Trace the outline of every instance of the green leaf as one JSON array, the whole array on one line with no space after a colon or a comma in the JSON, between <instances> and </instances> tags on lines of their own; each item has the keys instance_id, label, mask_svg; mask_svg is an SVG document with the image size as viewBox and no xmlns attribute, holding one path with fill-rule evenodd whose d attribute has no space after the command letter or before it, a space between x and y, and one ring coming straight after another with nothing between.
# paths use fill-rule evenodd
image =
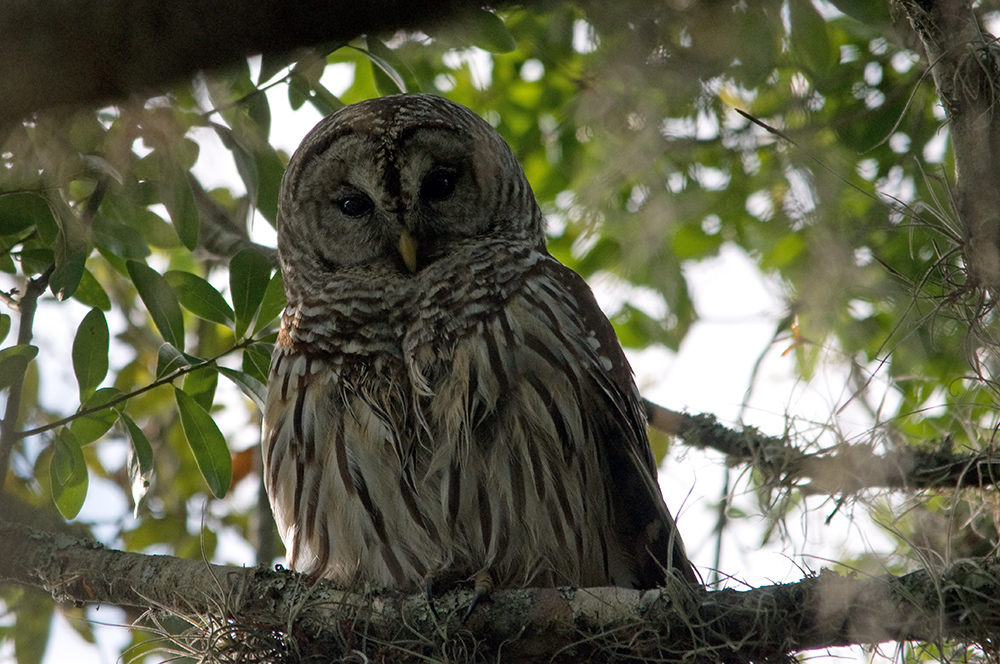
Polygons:
<instances>
[{"instance_id":1,"label":"green leaf","mask_svg":"<svg viewBox=\"0 0 1000 664\"><path fill-rule=\"evenodd\" d=\"M53 438L53 455L50 461L50 472L51 488L54 504L65 519L73 519L79 513L87 494L89 480L86 463L80 443L68 428L63 428Z\"/></svg>"},{"instance_id":2,"label":"green leaf","mask_svg":"<svg viewBox=\"0 0 1000 664\"><path fill-rule=\"evenodd\" d=\"M717 251L723 240L720 234L708 235L697 225L682 225L677 231L672 241L671 246L674 254L678 260L699 259Z\"/></svg>"},{"instance_id":3,"label":"green leaf","mask_svg":"<svg viewBox=\"0 0 1000 664\"><path fill-rule=\"evenodd\" d=\"M206 280L188 272L172 270L167 272L163 275L167 282L173 289L181 305L200 318L231 327L235 319L234 311L219 292Z\"/></svg>"},{"instance_id":4,"label":"green leaf","mask_svg":"<svg viewBox=\"0 0 1000 664\"><path fill-rule=\"evenodd\" d=\"M214 496L221 498L227 493L232 479L232 460L224 437L209 413L192 397L180 389L175 388L175 396L180 414L182 428L201 472Z\"/></svg>"},{"instance_id":5,"label":"green leaf","mask_svg":"<svg viewBox=\"0 0 1000 664\"><path fill-rule=\"evenodd\" d=\"M134 503L134 514L137 518L140 507L149 488L153 469L153 453L150 443L141 428L127 415L119 412L119 420L130 442L127 464L127 471L131 481L132 495Z\"/></svg>"},{"instance_id":6,"label":"green leaf","mask_svg":"<svg viewBox=\"0 0 1000 664\"><path fill-rule=\"evenodd\" d=\"M135 260L141 260L150 255L149 242L133 227L112 219L110 214L99 213L95 217L93 223L93 237L96 247L104 249L121 258ZM136 216L149 216L159 219L153 212L141 208L135 211ZM133 212L133 209L117 210L125 206L118 205L108 213L125 212ZM138 222L137 218L132 218L132 222Z\"/></svg>"},{"instance_id":7,"label":"green leaf","mask_svg":"<svg viewBox=\"0 0 1000 664\"><path fill-rule=\"evenodd\" d=\"M261 56L260 64L260 68L257 79L258 86L268 81L281 71L291 66L295 61L295 56L284 53L280 54L266 53Z\"/></svg>"},{"instance_id":8,"label":"green leaf","mask_svg":"<svg viewBox=\"0 0 1000 664\"><path fill-rule=\"evenodd\" d=\"M270 281L271 269L270 262L255 249L249 248L241 251L232 258L230 264L230 286L236 318L236 338L242 339L254 318L267 290Z\"/></svg>"},{"instance_id":9,"label":"green leaf","mask_svg":"<svg viewBox=\"0 0 1000 664\"><path fill-rule=\"evenodd\" d=\"M485 9L476 10L471 16L468 31L468 36L471 42L476 46L492 53L509 53L517 48L516 40L507 28L502 19L494 13Z\"/></svg>"},{"instance_id":10,"label":"green leaf","mask_svg":"<svg viewBox=\"0 0 1000 664\"><path fill-rule=\"evenodd\" d=\"M87 254L82 252L78 252L69 256L64 260L60 262L52 273L49 280L49 289L61 302L74 295L83 276Z\"/></svg>"},{"instance_id":11,"label":"green leaf","mask_svg":"<svg viewBox=\"0 0 1000 664\"><path fill-rule=\"evenodd\" d=\"M310 99L311 93L311 88L310 83L304 76L295 74L290 78L288 86L288 96L289 104L293 110L297 110L302 107L306 101Z\"/></svg>"},{"instance_id":12,"label":"green leaf","mask_svg":"<svg viewBox=\"0 0 1000 664\"><path fill-rule=\"evenodd\" d=\"M183 391L197 401L199 405L207 411L211 411L218 382L218 368L213 365L207 365L186 375L183 384Z\"/></svg>"},{"instance_id":13,"label":"green leaf","mask_svg":"<svg viewBox=\"0 0 1000 664\"><path fill-rule=\"evenodd\" d=\"M68 426L80 445L87 445L101 438L114 424L118 418L118 414L112 406L76 419ZM81 410L89 410L95 408L100 408L111 401L120 397L121 393L118 389L111 387L98 390L82 405Z\"/></svg>"},{"instance_id":14,"label":"green leaf","mask_svg":"<svg viewBox=\"0 0 1000 664\"><path fill-rule=\"evenodd\" d=\"M280 271L275 271L268 284L255 321L253 333L255 335L266 327L281 314L286 305L286 300L282 277Z\"/></svg>"},{"instance_id":15,"label":"green leaf","mask_svg":"<svg viewBox=\"0 0 1000 664\"><path fill-rule=\"evenodd\" d=\"M39 274L43 273L53 265L55 258L51 249L39 248L41 249L26 249L20 252L19 258L23 271L25 275Z\"/></svg>"},{"instance_id":16,"label":"green leaf","mask_svg":"<svg viewBox=\"0 0 1000 664\"><path fill-rule=\"evenodd\" d=\"M181 368L191 364L187 356L169 344L164 344L158 349L157 360L156 377L158 381L171 373Z\"/></svg>"},{"instance_id":17,"label":"green leaf","mask_svg":"<svg viewBox=\"0 0 1000 664\"><path fill-rule=\"evenodd\" d=\"M167 281L157 272L143 263L127 260L126 265L128 273L157 328L164 340L180 350L184 349L184 332L183 315L176 296Z\"/></svg>"},{"instance_id":18,"label":"green leaf","mask_svg":"<svg viewBox=\"0 0 1000 664\"><path fill-rule=\"evenodd\" d=\"M226 148L231 151L238 171L247 189L247 194L253 204L272 225L276 224L277 206L280 189L280 184L284 171L284 164L273 147L257 136L245 136L221 125L213 124L213 127Z\"/></svg>"},{"instance_id":19,"label":"green leaf","mask_svg":"<svg viewBox=\"0 0 1000 664\"><path fill-rule=\"evenodd\" d=\"M109 297L104 289L89 270L85 269L82 275L76 291L72 296L78 301L87 306L105 311L111 310L111 303Z\"/></svg>"},{"instance_id":20,"label":"green leaf","mask_svg":"<svg viewBox=\"0 0 1000 664\"><path fill-rule=\"evenodd\" d=\"M30 361L38 355L38 348L30 345L16 345L0 350L0 390L6 389L12 385L24 375Z\"/></svg>"},{"instance_id":21,"label":"green leaf","mask_svg":"<svg viewBox=\"0 0 1000 664\"><path fill-rule=\"evenodd\" d=\"M200 221L194 195L187 177L188 173L171 160L165 158L161 160L160 169L161 176L160 187L160 194L163 204L167 209L172 223L182 244L190 250L194 250L198 243Z\"/></svg>"},{"instance_id":22,"label":"green leaf","mask_svg":"<svg viewBox=\"0 0 1000 664\"><path fill-rule=\"evenodd\" d=\"M250 345L243 350L242 365L243 372L254 378L263 384L267 383L273 345L261 342L257 342Z\"/></svg>"},{"instance_id":23,"label":"green leaf","mask_svg":"<svg viewBox=\"0 0 1000 664\"><path fill-rule=\"evenodd\" d=\"M810 0L789 0L790 34L791 50L803 64L815 72L824 73L836 64L837 54L831 44L827 28L827 23L815 8Z\"/></svg>"},{"instance_id":24,"label":"green leaf","mask_svg":"<svg viewBox=\"0 0 1000 664\"><path fill-rule=\"evenodd\" d=\"M371 63L376 88L381 95L388 95L407 92L407 88L403 77L387 59L374 52L371 47L376 44L381 44L376 39L368 39L369 48L365 49L357 47L353 47L367 57Z\"/></svg>"},{"instance_id":25,"label":"green leaf","mask_svg":"<svg viewBox=\"0 0 1000 664\"><path fill-rule=\"evenodd\" d=\"M134 462L137 472L141 475L148 475L152 473L154 460L151 446L143 431L130 416L122 412L117 415L131 444L130 457L135 457L130 461L130 465Z\"/></svg>"},{"instance_id":26,"label":"green leaf","mask_svg":"<svg viewBox=\"0 0 1000 664\"><path fill-rule=\"evenodd\" d=\"M0 313L0 342L5 340L11 328L11 318L8 314L4 314Z\"/></svg>"},{"instance_id":27,"label":"green leaf","mask_svg":"<svg viewBox=\"0 0 1000 664\"><path fill-rule=\"evenodd\" d=\"M50 634L55 603L46 594L38 592L28 592L17 599L13 613L15 621L12 628L16 664L40 664L43 660ZM6 606L11 606L6 597L4 597Z\"/></svg>"},{"instance_id":28,"label":"green leaf","mask_svg":"<svg viewBox=\"0 0 1000 664\"><path fill-rule=\"evenodd\" d=\"M99 309L94 308L84 318L77 329L72 348L72 361L75 375L78 382L81 402L86 401L105 378L109 367L109 329L103 312Z\"/></svg>"},{"instance_id":29,"label":"green leaf","mask_svg":"<svg viewBox=\"0 0 1000 664\"><path fill-rule=\"evenodd\" d=\"M892 20L889 8L889 3L870 0L829 0L839 11L861 22L870 25L878 22L886 23Z\"/></svg>"},{"instance_id":30,"label":"green leaf","mask_svg":"<svg viewBox=\"0 0 1000 664\"><path fill-rule=\"evenodd\" d=\"M219 372L230 380L249 398L263 411L264 404L266 400L266 387L264 383L245 372L232 369L225 367L219 367Z\"/></svg>"},{"instance_id":31,"label":"green leaf","mask_svg":"<svg viewBox=\"0 0 1000 664\"><path fill-rule=\"evenodd\" d=\"M0 195L0 236L12 235L23 232L32 227L40 224L48 228L56 227L56 222L50 206L44 198L34 193L23 192Z\"/></svg>"}]
</instances>

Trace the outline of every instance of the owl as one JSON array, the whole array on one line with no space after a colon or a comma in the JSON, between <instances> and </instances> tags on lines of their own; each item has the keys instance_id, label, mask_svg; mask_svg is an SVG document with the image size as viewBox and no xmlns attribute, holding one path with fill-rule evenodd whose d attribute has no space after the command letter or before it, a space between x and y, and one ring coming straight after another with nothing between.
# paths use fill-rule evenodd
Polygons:
<instances>
[{"instance_id":1,"label":"owl","mask_svg":"<svg viewBox=\"0 0 1000 664\"><path fill-rule=\"evenodd\" d=\"M659 490L640 399L622 349L584 280L546 253L542 214L517 159L495 130L467 108L433 95L398 95L351 104L330 115L309 133L290 161L281 186L278 221L278 251L288 301L271 363L263 429L264 481L291 567L315 578L413 592L471 580L477 587L590 586L656 587L672 574L695 584L697 579Z\"/></svg>"}]
</instances>

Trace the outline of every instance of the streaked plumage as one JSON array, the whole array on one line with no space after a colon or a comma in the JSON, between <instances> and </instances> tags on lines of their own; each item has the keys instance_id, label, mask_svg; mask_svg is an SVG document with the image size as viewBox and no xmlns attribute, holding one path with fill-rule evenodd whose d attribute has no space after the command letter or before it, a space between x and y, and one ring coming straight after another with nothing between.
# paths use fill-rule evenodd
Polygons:
<instances>
[{"instance_id":1,"label":"streaked plumage","mask_svg":"<svg viewBox=\"0 0 1000 664\"><path fill-rule=\"evenodd\" d=\"M360 582L409 591L421 588L427 575L447 584L487 570L499 587L551 585L652 587L661 584L668 568L697 582L657 486L638 394L614 332L582 279L549 256L544 248L543 218L518 162L494 129L467 109L436 96L400 95L355 104L330 115L308 135L292 159L283 181L279 210L279 250L288 303L272 363L264 421L265 483L293 568L345 584Z\"/></svg>"}]
</instances>

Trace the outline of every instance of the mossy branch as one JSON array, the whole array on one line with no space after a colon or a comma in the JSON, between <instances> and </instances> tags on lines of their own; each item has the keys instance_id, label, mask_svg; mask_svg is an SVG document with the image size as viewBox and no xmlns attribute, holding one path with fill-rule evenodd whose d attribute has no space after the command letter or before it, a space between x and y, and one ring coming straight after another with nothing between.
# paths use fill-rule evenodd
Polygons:
<instances>
[{"instance_id":1,"label":"mossy branch","mask_svg":"<svg viewBox=\"0 0 1000 664\"><path fill-rule=\"evenodd\" d=\"M57 601L102 603L140 607L184 617L201 635L183 634L172 637L186 643L211 643L214 649L241 648L254 653L252 661L299 661L324 652L326 662L359 650L371 661L397 661L407 653L437 658L465 653L464 661L495 659L501 651L506 662L625 661L647 658L693 662L772 660L803 650L888 641L955 639L986 644L1000 626L1000 559L960 563L938 574L923 570L900 577L847 577L828 571L795 582L747 590L693 591L681 583L648 592L618 588L498 590L463 623L460 616L472 593L457 589L436 598L436 617L423 597L394 594L367 595L344 591L322 581L312 586L297 573L214 565L203 562L111 550L93 542L36 531L23 525L0 522L0 580L47 589Z\"/></svg>"},{"instance_id":2,"label":"mossy branch","mask_svg":"<svg viewBox=\"0 0 1000 664\"><path fill-rule=\"evenodd\" d=\"M721 425L712 414L690 415L669 410L646 400L646 412L651 426L665 433L678 437L684 445L701 449L713 449L726 455L730 465L748 465L778 485L795 487L808 494L847 495L867 489L913 490L939 488L978 488L995 485L1000 479L1000 454L990 450L978 453L956 454L947 443L930 446L910 445L890 453L878 454L871 445L846 444L818 453L807 453L797 448L786 438L765 435L752 426L737 430Z\"/></svg>"}]
</instances>

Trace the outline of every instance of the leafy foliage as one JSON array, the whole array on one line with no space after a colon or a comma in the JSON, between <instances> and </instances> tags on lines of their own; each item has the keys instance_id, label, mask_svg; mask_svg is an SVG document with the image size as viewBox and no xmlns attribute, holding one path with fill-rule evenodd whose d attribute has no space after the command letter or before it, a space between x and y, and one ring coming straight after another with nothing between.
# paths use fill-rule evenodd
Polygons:
<instances>
[{"instance_id":1,"label":"leafy foliage","mask_svg":"<svg viewBox=\"0 0 1000 664\"><path fill-rule=\"evenodd\" d=\"M251 507L220 501L242 481L257 483L254 441L236 442L234 432L257 417L283 293L272 255L250 232L275 226L280 178L288 156L270 143L281 106L325 115L354 100L402 91L443 94L482 113L513 146L551 223L550 252L586 277L609 275L654 296L663 312L626 299L610 316L626 346L678 348L697 318L685 267L716 256L724 245L737 245L786 288L788 315L776 322L775 336L789 335L804 379L811 378L821 349L831 350L856 376L854 396L872 409L872 443L889 448L946 438L953 445L981 450L996 427L993 316L963 285L962 242L949 202L947 135L931 82L904 26L892 22L884 3L857 1L763 0L751 3L610 3L494 13L483 10L462 22L421 33L374 35L281 58L257 58L230 71L207 73L160 96L98 110L40 113L0 135L0 266L11 303L33 278L49 286L40 304L46 316L79 319L70 347L39 347L9 338L11 315L0 315L0 388L21 395L18 432L6 485L9 494L32 507L76 518L95 482L130 499L136 516L120 515L110 539L130 549L212 557L221 530L262 548ZM4 588L1 597L17 618L0 632L13 640L20 662L40 661L52 606ZM217 138L241 181L211 190L192 173ZM35 358L40 354L73 369L79 395L73 395ZM865 391L873 370L890 383L891 413ZM940 515L951 508L931 501L923 514ZM205 530L192 525L205 501ZM969 497L965 514L987 514Z\"/></svg>"}]
</instances>

